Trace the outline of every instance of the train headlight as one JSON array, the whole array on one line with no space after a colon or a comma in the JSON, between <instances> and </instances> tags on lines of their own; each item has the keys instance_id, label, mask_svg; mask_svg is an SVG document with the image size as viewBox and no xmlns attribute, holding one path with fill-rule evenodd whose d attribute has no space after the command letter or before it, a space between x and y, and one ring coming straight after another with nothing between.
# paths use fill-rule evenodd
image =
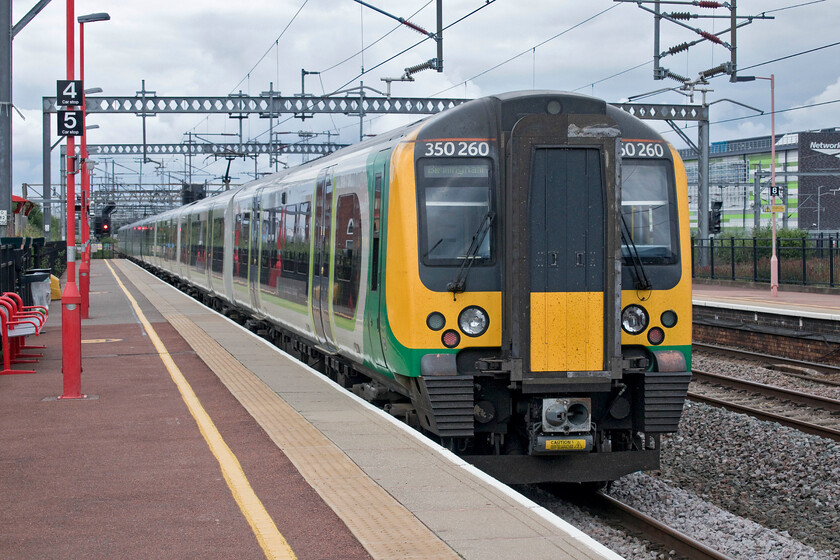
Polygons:
<instances>
[{"instance_id":1,"label":"train headlight","mask_svg":"<svg viewBox=\"0 0 840 560\"><path fill-rule=\"evenodd\" d=\"M636 335L644 331L647 327L649 323L649 318L647 312L640 306L634 304L626 307L622 312L622 328L631 335Z\"/></svg>"},{"instance_id":2,"label":"train headlight","mask_svg":"<svg viewBox=\"0 0 840 560\"><path fill-rule=\"evenodd\" d=\"M489 326L489 318L485 310L476 306L470 306L462 310L458 318L458 324L461 331L468 336L473 337L477 337L485 333Z\"/></svg>"}]
</instances>

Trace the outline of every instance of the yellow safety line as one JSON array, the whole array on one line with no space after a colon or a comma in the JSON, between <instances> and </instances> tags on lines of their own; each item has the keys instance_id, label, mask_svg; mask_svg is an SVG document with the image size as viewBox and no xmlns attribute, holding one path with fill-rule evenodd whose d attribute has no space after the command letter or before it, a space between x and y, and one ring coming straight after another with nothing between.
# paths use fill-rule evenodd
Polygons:
<instances>
[{"instance_id":1,"label":"yellow safety line","mask_svg":"<svg viewBox=\"0 0 840 560\"><path fill-rule=\"evenodd\" d=\"M248 522L267 558L296 560L296 556L259 499L248 481L237 458L227 445L216 427L155 331L138 304L120 280L106 259L105 263L130 302L136 314L170 374L191 414L195 420L209 448L218 461L226 482L240 509Z\"/></svg>"}]
</instances>

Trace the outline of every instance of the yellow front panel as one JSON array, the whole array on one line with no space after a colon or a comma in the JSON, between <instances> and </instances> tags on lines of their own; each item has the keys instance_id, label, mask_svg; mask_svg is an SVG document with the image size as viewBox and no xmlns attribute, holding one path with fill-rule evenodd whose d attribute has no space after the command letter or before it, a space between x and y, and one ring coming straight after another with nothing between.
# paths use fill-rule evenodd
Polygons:
<instances>
[{"instance_id":1,"label":"yellow front panel","mask_svg":"<svg viewBox=\"0 0 840 560\"><path fill-rule=\"evenodd\" d=\"M433 292L423 285L419 276L417 197L415 185L414 140L419 128L407 135L407 140L395 148L391 160L389 185L387 242L388 264L386 270L386 299L388 324L398 342L407 348L418 349L443 348L440 331L433 331L426 326L426 318L431 311L438 311L446 317L446 328L458 331L457 318L462 309L470 305L480 306L488 313L490 325L486 333L476 338L463 336L457 348L474 347L493 347L501 345L502 315L502 301L501 292L477 292L469 291L455 295L449 292ZM482 273L477 269L473 269L473 275Z\"/></svg>"},{"instance_id":2,"label":"yellow front panel","mask_svg":"<svg viewBox=\"0 0 840 560\"><path fill-rule=\"evenodd\" d=\"M531 371L600 371L604 369L603 359L604 353L604 323L603 292L542 293L534 292L531 296Z\"/></svg>"}]
</instances>

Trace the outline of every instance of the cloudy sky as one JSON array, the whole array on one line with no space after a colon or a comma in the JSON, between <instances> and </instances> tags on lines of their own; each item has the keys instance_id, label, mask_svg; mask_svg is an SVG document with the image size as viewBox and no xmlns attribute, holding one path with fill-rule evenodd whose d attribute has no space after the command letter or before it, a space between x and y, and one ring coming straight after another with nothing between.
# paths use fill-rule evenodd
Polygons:
<instances>
[{"instance_id":1,"label":"cloudy sky","mask_svg":"<svg viewBox=\"0 0 840 560\"><path fill-rule=\"evenodd\" d=\"M272 86L286 96L301 92L301 68L321 74L306 77L306 93L326 94L364 84L385 91L384 77L401 77L405 68L436 57L435 44L414 31L352 0L143 0L75 0L75 15L108 11L111 21L86 25L86 88L101 87L106 95L135 96L145 79L146 88L162 96L224 96L238 91L255 96ZM633 3L604 0L444 0L444 72L422 71L413 83L393 83L392 95L415 97L476 97L505 91L536 88L574 91L616 102L648 92L680 85L673 80L653 80L653 16ZM742 16L771 15L774 19L756 19L737 31L738 65L744 75L776 76L777 133L840 126L840 0L740 0L737 13ZM22 182L41 185L42 97L55 95L55 81L66 77L65 1L53 0L13 41L13 102L25 119L16 114L13 123L14 192L20 195ZM770 89L767 81L732 84L724 76L710 81L711 141L770 134ZM229 140L239 129L238 121L222 116L162 115L147 120L148 143L179 143L192 131L211 141ZM119 182L158 185L184 179L184 157L158 157L164 168L123 155L113 160ZM282 122L283 142L299 142L298 132L337 132L342 143L359 140L358 118L339 115ZM89 134L89 143L142 143L142 126L138 116L90 115L87 123L100 125ZM662 61L675 74L691 77L730 59L729 50L706 42ZM432 31L436 27L435 0L366 0L370 4ZM226 163L195 158L193 180L218 185ZM699 37L692 31L663 22L661 50ZM381 116L365 121L365 134L376 134L404 123L407 117ZM255 118L243 123L244 137L267 141L268 121ZM691 27L714 33L729 28L728 19L701 18L685 22ZM255 172L254 160L233 164L233 183L246 182ZM688 96L668 91L643 100L654 103L690 103ZM662 9L722 16L728 10L703 10L687 5L668 5ZM37 0L13 0L13 22L24 16ZM685 146L663 122L657 126L677 147ZM258 174L272 170L266 155L257 160ZM53 184L58 183L58 149L53 152ZM286 156L285 164L299 164L300 156ZM696 128L687 126L686 135L696 139ZM764 115L729 100L765 111Z\"/></svg>"}]
</instances>

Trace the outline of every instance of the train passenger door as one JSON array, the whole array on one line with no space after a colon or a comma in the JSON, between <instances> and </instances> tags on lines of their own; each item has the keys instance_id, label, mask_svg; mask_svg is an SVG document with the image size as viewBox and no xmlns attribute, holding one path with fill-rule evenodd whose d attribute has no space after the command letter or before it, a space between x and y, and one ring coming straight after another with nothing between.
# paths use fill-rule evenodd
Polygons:
<instances>
[{"instance_id":1,"label":"train passenger door","mask_svg":"<svg viewBox=\"0 0 840 560\"><path fill-rule=\"evenodd\" d=\"M261 243L261 233L264 226L262 223L262 194L263 188L259 188L253 196L251 219L252 217L249 262L249 284L251 299L252 309L261 312L260 292L260 267Z\"/></svg>"},{"instance_id":2,"label":"train passenger door","mask_svg":"<svg viewBox=\"0 0 840 560\"><path fill-rule=\"evenodd\" d=\"M507 326L514 347L522 360L524 384L544 386L574 382L603 381L620 374L620 354L618 329L620 266L619 254L617 170L615 166L617 127L605 124L605 115L571 115L562 117L536 116L523 118L512 131L510 196L508 200L508 260L509 282L506 288L506 307L512 314Z\"/></svg>"},{"instance_id":3,"label":"train passenger door","mask_svg":"<svg viewBox=\"0 0 840 560\"><path fill-rule=\"evenodd\" d=\"M387 190L388 172L388 164L390 160L390 150L383 150L376 157L373 168L374 174L373 183L371 218L371 240L369 292L365 322L365 344L369 351L369 357L374 364L380 367L387 367L383 347L383 331L382 327L384 308L384 259L385 250L384 245L385 234L383 228L385 222L383 214L384 202L384 194Z\"/></svg>"},{"instance_id":4,"label":"train passenger door","mask_svg":"<svg viewBox=\"0 0 840 560\"><path fill-rule=\"evenodd\" d=\"M313 266L311 288L311 312L318 342L324 345L331 345L333 337L329 314L330 310L330 289L332 273L331 236L333 187L332 180L332 167L320 171L316 184L316 194L314 204L314 250L312 258Z\"/></svg>"}]
</instances>

